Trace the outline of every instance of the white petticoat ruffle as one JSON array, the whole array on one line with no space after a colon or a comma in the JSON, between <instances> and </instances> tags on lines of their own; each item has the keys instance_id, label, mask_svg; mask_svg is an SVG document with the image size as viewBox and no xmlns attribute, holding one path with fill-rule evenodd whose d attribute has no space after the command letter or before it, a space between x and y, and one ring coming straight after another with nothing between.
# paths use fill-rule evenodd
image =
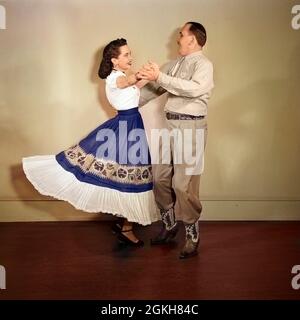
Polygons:
<instances>
[{"instance_id":1,"label":"white petticoat ruffle","mask_svg":"<svg viewBox=\"0 0 300 320\"><path fill-rule=\"evenodd\" d=\"M129 221L138 223L142 225L148 225L160 219L159 213L155 203L154 195L152 190L139 193L135 193L121 192L117 190L103 187L79 181L72 173L64 170L56 160L55 155L40 155L36 156L26 157L22 159L23 169L27 178L40 193L44 195L51 196L57 199L66 201L73 205L76 209L92 213L107 213L123 217Z\"/></svg>"}]
</instances>

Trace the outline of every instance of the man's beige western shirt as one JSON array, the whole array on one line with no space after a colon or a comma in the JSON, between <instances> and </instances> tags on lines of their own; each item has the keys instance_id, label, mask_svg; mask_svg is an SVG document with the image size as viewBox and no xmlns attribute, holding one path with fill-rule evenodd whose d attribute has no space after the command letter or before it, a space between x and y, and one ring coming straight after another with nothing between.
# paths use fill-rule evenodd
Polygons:
<instances>
[{"instance_id":1,"label":"man's beige western shirt","mask_svg":"<svg viewBox=\"0 0 300 320\"><path fill-rule=\"evenodd\" d=\"M168 96L165 108L165 112L170 112L198 116L203 115L203 116L207 115L207 104L214 86L213 77L213 65L201 51L198 51L178 59L167 64L159 74L158 78L155 85L146 86L141 92L141 106L161 93L162 93L161 88L168 92Z\"/></svg>"}]
</instances>

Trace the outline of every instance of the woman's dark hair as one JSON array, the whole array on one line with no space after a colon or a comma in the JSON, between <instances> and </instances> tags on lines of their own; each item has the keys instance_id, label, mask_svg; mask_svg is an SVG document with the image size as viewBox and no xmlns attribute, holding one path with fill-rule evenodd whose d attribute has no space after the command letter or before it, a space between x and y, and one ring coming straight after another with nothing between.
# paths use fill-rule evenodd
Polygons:
<instances>
[{"instance_id":1,"label":"woman's dark hair","mask_svg":"<svg viewBox=\"0 0 300 320\"><path fill-rule=\"evenodd\" d=\"M105 79L111 72L113 68L113 64L111 61L112 58L118 58L120 52L119 48L125 45L127 45L127 43L126 39L121 38L112 41L107 45L105 47L103 51L103 57L99 67L98 74L101 79Z\"/></svg>"},{"instance_id":2,"label":"woman's dark hair","mask_svg":"<svg viewBox=\"0 0 300 320\"><path fill-rule=\"evenodd\" d=\"M199 45L202 47L205 45L207 38L206 30L205 29L203 25L199 23L195 22L189 22L185 23L190 25L189 30L196 38Z\"/></svg>"}]
</instances>

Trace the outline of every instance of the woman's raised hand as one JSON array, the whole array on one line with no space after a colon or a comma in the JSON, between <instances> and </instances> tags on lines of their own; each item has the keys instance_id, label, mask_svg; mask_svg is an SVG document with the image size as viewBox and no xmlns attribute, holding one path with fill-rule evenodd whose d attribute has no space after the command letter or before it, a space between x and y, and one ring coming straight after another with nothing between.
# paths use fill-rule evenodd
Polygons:
<instances>
[{"instance_id":1,"label":"woman's raised hand","mask_svg":"<svg viewBox=\"0 0 300 320\"><path fill-rule=\"evenodd\" d=\"M146 79L152 81L153 81L157 80L159 73L159 67L156 63L149 61L147 64L143 65L143 67L138 71L139 75L142 79Z\"/></svg>"}]
</instances>

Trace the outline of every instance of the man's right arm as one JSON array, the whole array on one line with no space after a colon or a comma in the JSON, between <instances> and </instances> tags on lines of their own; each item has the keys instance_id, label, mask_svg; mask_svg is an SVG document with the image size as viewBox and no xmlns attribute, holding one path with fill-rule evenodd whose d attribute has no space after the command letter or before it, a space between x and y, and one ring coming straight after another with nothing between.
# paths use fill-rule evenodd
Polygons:
<instances>
[{"instance_id":1,"label":"man's right arm","mask_svg":"<svg viewBox=\"0 0 300 320\"><path fill-rule=\"evenodd\" d=\"M206 61L196 65L193 76L190 80L182 79L177 77L173 77L162 72L160 72L156 82L167 91L177 96L181 96L191 98L195 98L200 96L208 92L213 89L214 85L213 78L213 67L212 62Z\"/></svg>"},{"instance_id":2,"label":"man's right arm","mask_svg":"<svg viewBox=\"0 0 300 320\"><path fill-rule=\"evenodd\" d=\"M141 93L140 97L139 106L143 106L144 105L151 100L155 99L156 98L162 94L166 92L167 91L163 88L156 82L151 81L142 88L141 89ZM161 72L168 74L169 72L173 67L176 62L177 61L170 61L161 67Z\"/></svg>"}]
</instances>

